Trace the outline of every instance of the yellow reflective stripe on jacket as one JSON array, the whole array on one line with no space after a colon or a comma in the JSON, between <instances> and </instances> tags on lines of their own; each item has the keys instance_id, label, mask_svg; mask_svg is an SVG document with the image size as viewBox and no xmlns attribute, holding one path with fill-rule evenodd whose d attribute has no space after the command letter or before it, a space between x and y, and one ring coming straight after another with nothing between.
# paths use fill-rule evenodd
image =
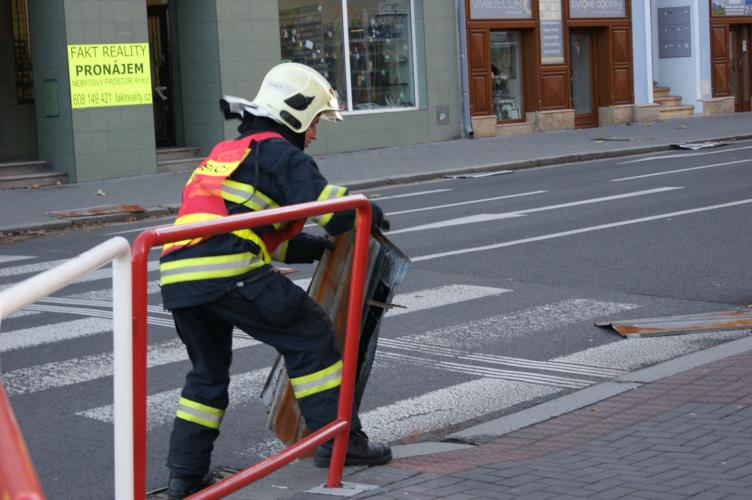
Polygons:
<instances>
[{"instance_id":1,"label":"yellow reflective stripe on jacket","mask_svg":"<svg viewBox=\"0 0 752 500\"><path fill-rule=\"evenodd\" d=\"M222 197L226 200L239 204L245 205L254 210L262 210L268 208L277 208L280 206L270 198L250 184L243 183L229 179L227 179L223 182L222 189Z\"/></svg>"},{"instance_id":2,"label":"yellow reflective stripe on jacket","mask_svg":"<svg viewBox=\"0 0 752 500\"><path fill-rule=\"evenodd\" d=\"M224 414L224 410L215 408L181 397L179 400L179 407L176 413L178 418L198 424L213 429L219 429Z\"/></svg>"},{"instance_id":3,"label":"yellow reflective stripe on jacket","mask_svg":"<svg viewBox=\"0 0 752 500\"><path fill-rule=\"evenodd\" d=\"M223 182L222 189L222 198L226 200L246 207L254 211L260 211L269 208L278 208L279 206L275 201L249 184L243 183L229 179L227 179ZM282 223L273 223L272 226L278 230L282 227Z\"/></svg>"},{"instance_id":4,"label":"yellow reflective stripe on jacket","mask_svg":"<svg viewBox=\"0 0 752 500\"><path fill-rule=\"evenodd\" d=\"M264 260L251 252L245 252L236 254L190 258L165 262L160 264L161 279L159 284L166 285L181 282L205 279L221 278L242 275L265 264Z\"/></svg>"},{"instance_id":5,"label":"yellow reflective stripe on jacket","mask_svg":"<svg viewBox=\"0 0 752 500\"><path fill-rule=\"evenodd\" d=\"M324 369L308 375L290 379L294 394L297 399L321 392L328 389L341 385L342 362L341 360Z\"/></svg>"},{"instance_id":6,"label":"yellow reflective stripe on jacket","mask_svg":"<svg viewBox=\"0 0 752 500\"><path fill-rule=\"evenodd\" d=\"M318 197L316 201L323 201L345 196L348 188L334 185L326 185ZM313 220L321 226L326 226L334 215L334 213L327 213L313 218Z\"/></svg>"},{"instance_id":7,"label":"yellow reflective stripe on jacket","mask_svg":"<svg viewBox=\"0 0 752 500\"><path fill-rule=\"evenodd\" d=\"M177 218L172 225L182 225L196 222L200 222L222 218L218 215L209 213L194 213L192 214L188 214ZM177 241L163 245L163 252L170 248L177 246L190 246L198 243L205 238L198 237L193 239Z\"/></svg>"},{"instance_id":8,"label":"yellow reflective stripe on jacket","mask_svg":"<svg viewBox=\"0 0 752 500\"><path fill-rule=\"evenodd\" d=\"M284 263L285 261L288 248L289 244L289 240L281 243L277 247L271 254L271 258L276 261Z\"/></svg>"}]
</instances>

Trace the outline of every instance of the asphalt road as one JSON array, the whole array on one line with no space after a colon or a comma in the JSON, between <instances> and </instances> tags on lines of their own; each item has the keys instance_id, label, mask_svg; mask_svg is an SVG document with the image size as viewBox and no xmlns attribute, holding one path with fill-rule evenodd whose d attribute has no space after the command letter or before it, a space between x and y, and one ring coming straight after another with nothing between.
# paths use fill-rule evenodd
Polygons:
<instances>
[{"instance_id":1,"label":"asphalt road","mask_svg":"<svg viewBox=\"0 0 752 500\"><path fill-rule=\"evenodd\" d=\"M366 194L381 204L392 224L391 238L415 263L394 301L409 306L385 317L377 362L360 413L371 437L397 443L436 437L659 361L739 337L747 332L694 334L650 339L623 339L612 331L593 326L595 321L652 317L732 309L752 303L749 220L752 213L752 142L742 142L720 148L666 153L371 190ZM105 313L111 300L109 271L104 270L59 292L0 324L0 361L7 388L45 490L50 498L111 498L113 489L112 426L111 327ZM231 403L217 444L213 464L241 469L279 447L264 428L265 410L257 396L275 354L268 347L239 339L234 356ZM149 333L148 487L164 484L167 472L163 465L172 416L188 363L166 314L154 308ZM118 234L132 240L142 228L170 222L166 218L51 235L0 246L0 287L15 283ZM292 278L304 286L313 268L304 265ZM149 287L149 305L159 306L160 299L155 280Z\"/></svg>"}]
</instances>

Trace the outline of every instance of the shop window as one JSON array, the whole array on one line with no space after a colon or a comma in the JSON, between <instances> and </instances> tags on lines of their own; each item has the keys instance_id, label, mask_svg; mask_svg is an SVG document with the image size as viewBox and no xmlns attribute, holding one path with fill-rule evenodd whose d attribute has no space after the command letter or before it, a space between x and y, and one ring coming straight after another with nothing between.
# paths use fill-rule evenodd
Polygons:
<instances>
[{"instance_id":1,"label":"shop window","mask_svg":"<svg viewBox=\"0 0 752 500\"><path fill-rule=\"evenodd\" d=\"M521 34L517 31L490 31L490 54L492 81L493 108L498 121L513 120L518 120L523 118L524 109L523 105L521 59Z\"/></svg>"},{"instance_id":2,"label":"shop window","mask_svg":"<svg viewBox=\"0 0 752 500\"><path fill-rule=\"evenodd\" d=\"M15 64L15 75L18 103L31 103L34 99L34 92L31 59L31 44L29 28L28 7L27 0L10 0L11 9L12 41Z\"/></svg>"},{"instance_id":3,"label":"shop window","mask_svg":"<svg viewBox=\"0 0 752 500\"><path fill-rule=\"evenodd\" d=\"M280 35L282 59L310 65L324 75L338 93L342 110L348 112L382 111L417 107L414 62L412 0L279 0Z\"/></svg>"}]
</instances>

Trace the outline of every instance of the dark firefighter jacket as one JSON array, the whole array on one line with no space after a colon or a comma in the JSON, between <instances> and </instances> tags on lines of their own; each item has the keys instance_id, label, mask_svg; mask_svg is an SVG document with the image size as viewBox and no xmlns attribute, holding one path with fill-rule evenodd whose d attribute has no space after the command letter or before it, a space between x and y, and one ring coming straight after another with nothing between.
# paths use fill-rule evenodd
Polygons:
<instances>
[{"instance_id":1,"label":"dark firefighter jacket","mask_svg":"<svg viewBox=\"0 0 752 500\"><path fill-rule=\"evenodd\" d=\"M214 236L199 243L162 254L160 261L162 299L165 309L182 308L213 301L235 286L247 286L262 290L272 269L269 263L270 258L284 262L296 262L288 257L296 253L295 245L306 245L306 235L300 235L272 251L266 249L261 239L265 233L279 228L268 226L238 235L233 233ZM270 138L250 145L250 152L223 184L222 195L229 216L275 206L283 206L344 196L347 192L345 188L328 184L313 159L302 151L303 134L296 134L267 119L253 117L252 121L244 121L240 128L241 138L253 134L270 131L281 134L284 138ZM315 219L331 236L353 228L355 211L321 215ZM239 266L239 258L244 261ZM246 288L244 294L251 293Z\"/></svg>"}]
</instances>

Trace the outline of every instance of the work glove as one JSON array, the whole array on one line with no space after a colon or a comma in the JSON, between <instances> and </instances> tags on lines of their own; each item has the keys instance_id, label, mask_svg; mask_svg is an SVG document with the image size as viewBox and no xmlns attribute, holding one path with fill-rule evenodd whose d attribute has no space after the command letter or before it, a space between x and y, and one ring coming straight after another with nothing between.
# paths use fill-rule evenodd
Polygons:
<instances>
[{"instance_id":1,"label":"work glove","mask_svg":"<svg viewBox=\"0 0 752 500\"><path fill-rule=\"evenodd\" d=\"M372 228L379 229L386 231L390 231L390 222L384 217L384 213L380 206L375 203L371 202L372 220Z\"/></svg>"},{"instance_id":2,"label":"work glove","mask_svg":"<svg viewBox=\"0 0 752 500\"><path fill-rule=\"evenodd\" d=\"M334 244L327 238L304 233L300 233L291 240L289 242L285 260L286 263L310 263L321 259L325 250L334 251Z\"/></svg>"}]
</instances>

